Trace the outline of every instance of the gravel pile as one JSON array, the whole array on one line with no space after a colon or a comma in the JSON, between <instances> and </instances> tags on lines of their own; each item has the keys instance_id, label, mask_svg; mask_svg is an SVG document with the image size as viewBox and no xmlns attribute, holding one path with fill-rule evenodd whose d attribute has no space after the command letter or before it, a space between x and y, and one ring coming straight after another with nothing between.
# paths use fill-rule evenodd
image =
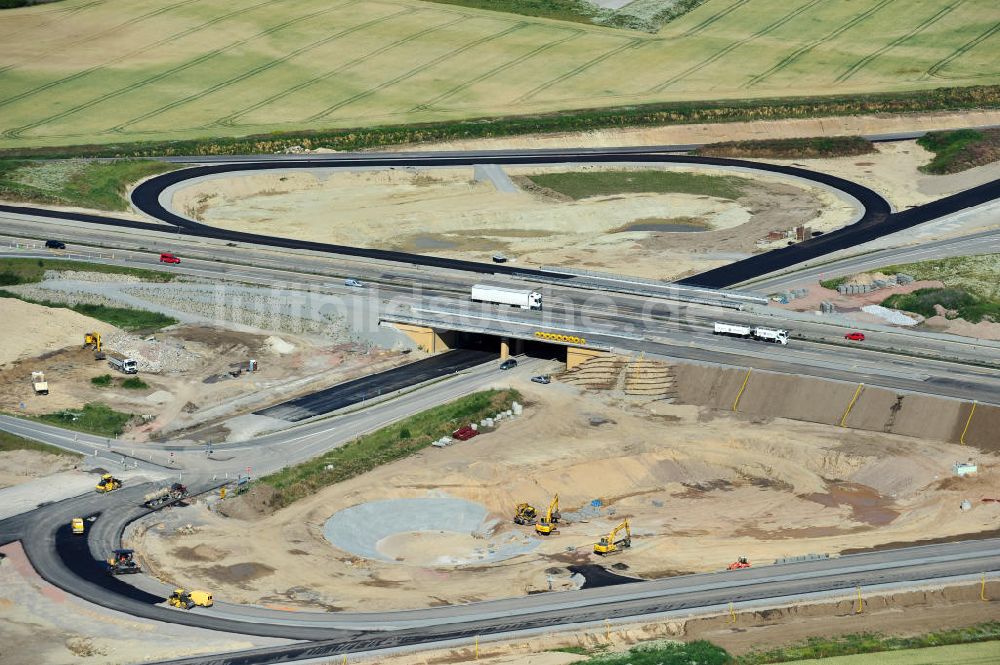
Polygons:
<instances>
[{"instance_id":1,"label":"gravel pile","mask_svg":"<svg viewBox=\"0 0 1000 665\"><path fill-rule=\"evenodd\" d=\"M70 280L91 282L112 283L143 283L143 280L133 275L66 270L46 270L43 276L43 280Z\"/></svg>"},{"instance_id":2,"label":"gravel pile","mask_svg":"<svg viewBox=\"0 0 1000 665\"><path fill-rule=\"evenodd\" d=\"M140 372L155 373L177 373L196 369L204 360L201 356L186 349L183 344L175 340L159 340L154 337L145 339L125 333L114 333L103 338L104 350L116 352L136 360L138 364Z\"/></svg>"}]
</instances>

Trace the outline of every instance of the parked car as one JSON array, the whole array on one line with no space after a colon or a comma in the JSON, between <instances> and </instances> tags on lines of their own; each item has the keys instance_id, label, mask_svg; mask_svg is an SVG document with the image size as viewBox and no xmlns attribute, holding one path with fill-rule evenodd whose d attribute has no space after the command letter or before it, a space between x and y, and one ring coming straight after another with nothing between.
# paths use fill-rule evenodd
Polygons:
<instances>
[{"instance_id":1,"label":"parked car","mask_svg":"<svg viewBox=\"0 0 1000 665\"><path fill-rule=\"evenodd\" d=\"M64 242L56 240L47 240L45 243L45 247L51 249L66 249L66 246Z\"/></svg>"},{"instance_id":2,"label":"parked car","mask_svg":"<svg viewBox=\"0 0 1000 665\"><path fill-rule=\"evenodd\" d=\"M545 385L549 384L551 381L550 375L540 375L531 377L531 381L537 383Z\"/></svg>"},{"instance_id":3,"label":"parked car","mask_svg":"<svg viewBox=\"0 0 1000 665\"><path fill-rule=\"evenodd\" d=\"M844 338L851 341L865 341L865 335L860 332L849 332L851 333L845 334Z\"/></svg>"},{"instance_id":4,"label":"parked car","mask_svg":"<svg viewBox=\"0 0 1000 665\"><path fill-rule=\"evenodd\" d=\"M346 279L344 283L346 286L355 287L363 287L364 283L356 279Z\"/></svg>"},{"instance_id":5,"label":"parked car","mask_svg":"<svg viewBox=\"0 0 1000 665\"><path fill-rule=\"evenodd\" d=\"M182 261L172 253L161 253L159 259L160 263L178 264Z\"/></svg>"},{"instance_id":6,"label":"parked car","mask_svg":"<svg viewBox=\"0 0 1000 665\"><path fill-rule=\"evenodd\" d=\"M499 370L507 370L515 368L517 366L517 362L514 358L510 358L503 361L499 366Z\"/></svg>"},{"instance_id":7,"label":"parked car","mask_svg":"<svg viewBox=\"0 0 1000 665\"><path fill-rule=\"evenodd\" d=\"M498 263L505 263L509 260L505 255L499 253L491 255L493 262Z\"/></svg>"}]
</instances>

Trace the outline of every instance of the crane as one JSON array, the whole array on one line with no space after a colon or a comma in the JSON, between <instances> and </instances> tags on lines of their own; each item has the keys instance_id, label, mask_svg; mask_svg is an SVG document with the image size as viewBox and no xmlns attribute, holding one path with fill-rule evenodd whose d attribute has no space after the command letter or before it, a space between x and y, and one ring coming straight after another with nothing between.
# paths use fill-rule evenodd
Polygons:
<instances>
[{"instance_id":1,"label":"crane","mask_svg":"<svg viewBox=\"0 0 1000 665\"><path fill-rule=\"evenodd\" d=\"M561 517L559 510L559 498L557 493L550 503L546 514L535 526L536 533L543 535L549 535L557 531L556 526Z\"/></svg>"},{"instance_id":2,"label":"crane","mask_svg":"<svg viewBox=\"0 0 1000 665\"><path fill-rule=\"evenodd\" d=\"M630 547L631 543L631 533L629 523L626 518L624 521L613 529L608 536L602 537L600 541L594 545L594 553L602 556L619 552L623 549ZM626 532L624 537L616 540L616 538L621 531Z\"/></svg>"}]
</instances>

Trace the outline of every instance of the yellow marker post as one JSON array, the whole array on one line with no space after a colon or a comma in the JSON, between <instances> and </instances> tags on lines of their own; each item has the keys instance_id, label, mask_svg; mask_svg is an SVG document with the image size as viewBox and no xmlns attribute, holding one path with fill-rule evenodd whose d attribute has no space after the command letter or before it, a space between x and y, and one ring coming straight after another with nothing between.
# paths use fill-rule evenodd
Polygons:
<instances>
[{"instance_id":1,"label":"yellow marker post","mask_svg":"<svg viewBox=\"0 0 1000 665\"><path fill-rule=\"evenodd\" d=\"M974 401L967 420L960 437L960 444L965 445L965 437L976 409L977 403L978 402Z\"/></svg>"},{"instance_id":2,"label":"yellow marker post","mask_svg":"<svg viewBox=\"0 0 1000 665\"><path fill-rule=\"evenodd\" d=\"M985 595L986 583L986 577L984 572L981 580L980 601L988 601Z\"/></svg>"},{"instance_id":3,"label":"yellow marker post","mask_svg":"<svg viewBox=\"0 0 1000 665\"><path fill-rule=\"evenodd\" d=\"M861 589L860 584L857 588L857 606L855 610L855 614L863 613L863 602L861 593Z\"/></svg>"},{"instance_id":4,"label":"yellow marker post","mask_svg":"<svg viewBox=\"0 0 1000 665\"><path fill-rule=\"evenodd\" d=\"M610 641L610 622L606 620L606 639L609 643Z\"/></svg>"},{"instance_id":5,"label":"yellow marker post","mask_svg":"<svg viewBox=\"0 0 1000 665\"><path fill-rule=\"evenodd\" d=\"M733 603L730 600L729 605L730 618L726 621L735 624L737 621L736 615L735 615Z\"/></svg>"},{"instance_id":6,"label":"yellow marker post","mask_svg":"<svg viewBox=\"0 0 1000 665\"><path fill-rule=\"evenodd\" d=\"M734 402L732 407L732 411L737 411L739 402L744 391L746 387L752 371L752 368L748 369L743 382Z\"/></svg>"},{"instance_id":7,"label":"yellow marker post","mask_svg":"<svg viewBox=\"0 0 1000 665\"><path fill-rule=\"evenodd\" d=\"M479 658L479 643L478 636L476 636L475 641L475 659L478 660Z\"/></svg>"},{"instance_id":8,"label":"yellow marker post","mask_svg":"<svg viewBox=\"0 0 1000 665\"><path fill-rule=\"evenodd\" d=\"M862 391L865 384L860 383L857 388L839 423L839 427L844 427L847 419Z\"/></svg>"},{"instance_id":9,"label":"yellow marker post","mask_svg":"<svg viewBox=\"0 0 1000 665\"><path fill-rule=\"evenodd\" d=\"M346 665L347 663L347 655L345 654L343 658L343 665Z\"/></svg>"},{"instance_id":10,"label":"yellow marker post","mask_svg":"<svg viewBox=\"0 0 1000 665\"><path fill-rule=\"evenodd\" d=\"M220 489L220 499L225 499L226 497L227 491L225 487L224 487Z\"/></svg>"}]
</instances>

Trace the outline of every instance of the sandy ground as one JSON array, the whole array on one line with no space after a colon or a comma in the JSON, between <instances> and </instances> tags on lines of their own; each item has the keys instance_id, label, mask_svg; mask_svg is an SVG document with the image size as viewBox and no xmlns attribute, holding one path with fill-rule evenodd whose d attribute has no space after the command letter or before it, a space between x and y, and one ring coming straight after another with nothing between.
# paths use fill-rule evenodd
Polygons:
<instances>
[{"instance_id":1,"label":"sandy ground","mask_svg":"<svg viewBox=\"0 0 1000 665\"><path fill-rule=\"evenodd\" d=\"M0 488L5 488L27 482L56 473L76 468L78 464L77 459L73 457L46 453L33 450L12 450L0 452Z\"/></svg>"},{"instance_id":2,"label":"sandy ground","mask_svg":"<svg viewBox=\"0 0 1000 665\"><path fill-rule=\"evenodd\" d=\"M770 230L788 230L804 222L815 230L829 231L850 221L854 209L825 191L762 176L736 201L684 194L628 194L567 201L536 191L499 191L489 179L475 180L472 169L394 170L358 171L306 171L214 178L177 191L172 207L214 226L311 240L489 261L492 254L499 251L523 265L568 265L656 278L671 278L727 263L733 254L749 254ZM694 223L708 229L688 232L629 231L622 228L636 221ZM571 170L566 167L507 168L512 176ZM675 169L717 175L717 170ZM602 167L582 166L573 170L594 170Z\"/></svg>"},{"instance_id":3,"label":"sandy ground","mask_svg":"<svg viewBox=\"0 0 1000 665\"><path fill-rule=\"evenodd\" d=\"M952 479L950 464L969 455L968 448L896 436L781 420L748 419L660 402L646 409L593 393L579 394L570 386L554 383L550 386L520 385L529 406L524 416L470 442L425 452L325 490L275 514L252 521L223 517L199 504L149 519L131 541L157 576L190 586L212 588L221 599L280 607L374 610L472 601L574 586L566 566L604 561L592 554L593 543L626 516L632 521L633 548L613 560L625 574L653 578L684 572L720 570L741 554L760 566L781 557L963 534L995 528L1000 506L977 502L972 511L959 511L961 499L990 494L1000 472L993 457L982 454L978 478ZM323 524L339 509L375 500L450 496L482 504L500 522L489 538L501 542L540 537L509 522L514 505L523 500L542 507L558 492L567 522L530 552L495 565L426 566L365 559L334 548L323 538ZM451 548L468 546L451 539L422 538L421 561L451 555ZM603 502L599 516L582 513L594 498ZM250 531L274 534L268 540L243 538ZM239 499L248 508L254 498Z\"/></svg>"},{"instance_id":4,"label":"sandy ground","mask_svg":"<svg viewBox=\"0 0 1000 665\"><path fill-rule=\"evenodd\" d=\"M963 112L945 112L904 115L874 115L747 122L672 125L646 128L606 129L592 131L465 140L402 146L392 149L405 151L446 150L535 149L578 147L609 147L701 144L728 141L824 136L860 135L915 131L926 131L996 125L1000 124L1000 110L986 110Z\"/></svg>"},{"instance_id":5,"label":"sandy ground","mask_svg":"<svg viewBox=\"0 0 1000 665\"><path fill-rule=\"evenodd\" d=\"M4 341L0 348L0 369L17 360L39 355L55 349L81 344L84 332L95 330L117 331L112 326L65 308L50 308L10 298L1 299L3 315L0 319L0 336ZM30 373L33 369L28 369L25 379L30 389Z\"/></svg>"},{"instance_id":6,"label":"sandy ground","mask_svg":"<svg viewBox=\"0 0 1000 665\"><path fill-rule=\"evenodd\" d=\"M20 545L16 543L0 548L0 581L0 661L7 665L56 665L85 663L97 665L114 665L175 658L281 644L286 641L224 633L142 620L92 604L68 594L42 580L32 568Z\"/></svg>"}]
</instances>

